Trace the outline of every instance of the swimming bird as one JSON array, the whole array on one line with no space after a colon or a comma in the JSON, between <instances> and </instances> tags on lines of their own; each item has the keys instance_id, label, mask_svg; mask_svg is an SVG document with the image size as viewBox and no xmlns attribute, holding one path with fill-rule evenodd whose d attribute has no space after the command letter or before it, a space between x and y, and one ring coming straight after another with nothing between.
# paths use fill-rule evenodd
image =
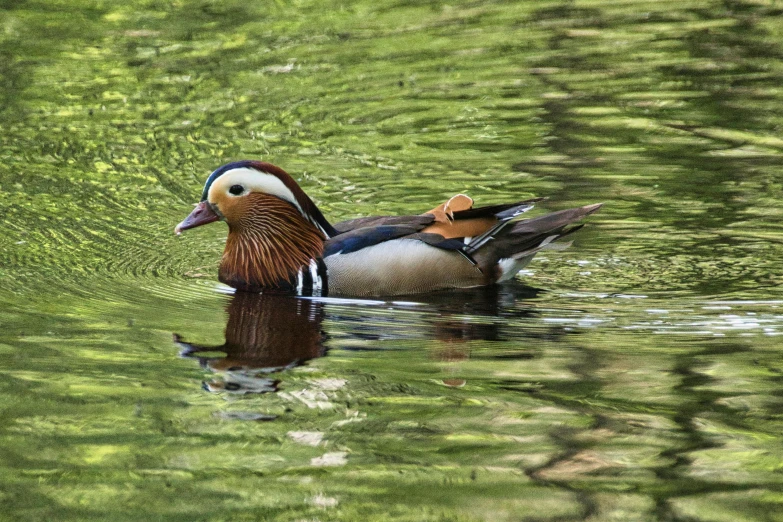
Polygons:
<instances>
[{"instance_id":1,"label":"swimming bird","mask_svg":"<svg viewBox=\"0 0 783 522\"><path fill-rule=\"evenodd\" d=\"M388 296L414 294L452 288L468 288L510 281L541 249L554 248L552 242L578 229L583 225L568 226L601 208L601 203L556 212L527 220L515 219L543 198L475 208L471 198L461 193L421 215L364 217L331 224L291 176L282 169L267 162L244 160L221 166L208 177L197 207L174 229L176 233L220 220L228 223L229 231L219 269L219 280L237 290L256 292L283 292L306 296Z\"/></svg>"}]
</instances>

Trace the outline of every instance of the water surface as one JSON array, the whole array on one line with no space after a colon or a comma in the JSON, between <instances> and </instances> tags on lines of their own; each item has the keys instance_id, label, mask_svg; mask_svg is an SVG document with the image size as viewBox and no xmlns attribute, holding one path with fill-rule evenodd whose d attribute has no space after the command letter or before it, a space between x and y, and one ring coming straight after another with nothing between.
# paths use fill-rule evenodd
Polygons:
<instances>
[{"instance_id":1,"label":"water surface","mask_svg":"<svg viewBox=\"0 0 783 522\"><path fill-rule=\"evenodd\" d=\"M4 395L0 433L0 507L11 520L195 520L779 520L783 495L780 335L783 331L781 193L783 79L780 7L773 2L636 1L562 2L189 2L4 2L0 16L0 382ZM539 256L515 283L498 288L373 301L230 295L216 286L216 270L227 229L215 224L175 238L171 230L190 210L208 173L224 162L244 158L265 159L288 170L334 222L361 215L419 213L461 191L486 204L548 195L539 212L606 201L568 250Z\"/></svg>"}]
</instances>

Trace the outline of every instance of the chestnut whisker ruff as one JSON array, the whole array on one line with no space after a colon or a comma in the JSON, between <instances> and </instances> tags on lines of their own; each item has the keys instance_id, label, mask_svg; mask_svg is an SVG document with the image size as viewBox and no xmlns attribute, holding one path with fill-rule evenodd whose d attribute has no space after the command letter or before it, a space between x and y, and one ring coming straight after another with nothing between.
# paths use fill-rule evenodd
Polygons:
<instances>
[{"instance_id":1,"label":"chestnut whisker ruff","mask_svg":"<svg viewBox=\"0 0 783 522\"><path fill-rule=\"evenodd\" d=\"M282 292L300 295L385 296L412 294L451 288L464 288L501 283L512 279L541 250L558 248L552 242L581 228L581 224L571 225L600 208L601 203L561 211L530 219L518 219L541 198L476 208L471 198L461 194L423 214L411 216L376 216L348 220L332 225L293 179L279 167L261 161L240 161L219 167L207 179L199 205L174 229L178 234L185 230L221 220L228 224L229 232L219 270L219 280L239 290L254 292Z\"/></svg>"}]
</instances>

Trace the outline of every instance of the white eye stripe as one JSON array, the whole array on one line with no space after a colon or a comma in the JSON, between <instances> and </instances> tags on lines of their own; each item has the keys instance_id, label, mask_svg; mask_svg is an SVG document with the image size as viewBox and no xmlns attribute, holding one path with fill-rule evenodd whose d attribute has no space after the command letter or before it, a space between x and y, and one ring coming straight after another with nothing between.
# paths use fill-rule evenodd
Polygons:
<instances>
[{"instance_id":1,"label":"white eye stripe","mask_svg":"<svg viewBox=\"0 0 783 522\"><path fill-rule=\"evenodd\" d=\"M299 211L303 213L303 211L290 189L277 177L251 168L244 167L230 170L226 172L213 182L208 193L208 201L214 202L217 194L221 192L230 194L230 188L235 185L240 185L244 188L244 192L240 195L253 191L263 192L280 198L293 204Z\"/></svg>"}]
</instances>

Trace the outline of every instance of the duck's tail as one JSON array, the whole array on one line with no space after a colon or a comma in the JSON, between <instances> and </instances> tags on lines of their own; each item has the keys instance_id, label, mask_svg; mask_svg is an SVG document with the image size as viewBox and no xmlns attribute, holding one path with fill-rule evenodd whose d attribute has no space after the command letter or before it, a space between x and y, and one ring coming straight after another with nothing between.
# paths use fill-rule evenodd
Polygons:
<instances>
[{"instance_id":1,"label":"duck's tail","mask_svg":"<svg viewBox=\"0 0 783 522\"><path fill-rule=\"evenodd\" d=\"M494 227L481 235L471 239L463 251L472 257L485 274L497 282L501 282L513 278L517 272L526 266L536 253L545 249L565 249L571 244L553 244L553 242L581 228L582 224L568 226L597 211L603 205L599 203L552 213L536 218L509 223L502 220Z\"/></svg>"}]
</instances>

